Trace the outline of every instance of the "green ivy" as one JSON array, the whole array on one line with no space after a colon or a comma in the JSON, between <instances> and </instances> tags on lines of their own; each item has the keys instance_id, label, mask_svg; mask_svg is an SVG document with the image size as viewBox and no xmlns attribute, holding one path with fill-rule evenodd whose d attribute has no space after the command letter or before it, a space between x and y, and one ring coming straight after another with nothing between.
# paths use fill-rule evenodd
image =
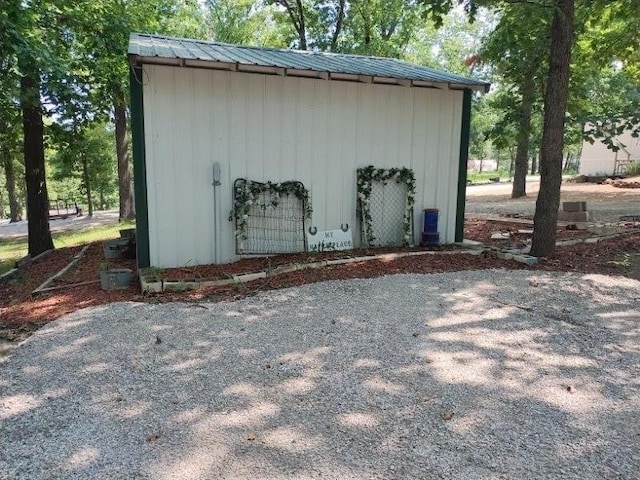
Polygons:
<instances>
[{"instance_id":1,"label":"green ivy","mask_svg":"<svg viewBox=\"0 0 640 480\"><path fill-rule=\"evenodd\" d=\"M268 208L277 208L280 203L281 197L292 195L299 199L303 202L305 218L311 219L312 210L310 193L301 182L291 181L280 183L267 182L263 183L243 179L242 181L238 182L235 188L234 199L234 207L230 214L230 221L234 218L237 220L237 229L234 233L238 239L247 240L248 217L252 207L256 206L265 210ZM268 202L258 203L258 198L265 193L269 193L270 197Z\"/></svg>"},{"instance_id":2,"label":"green ivy","mask_svg":"<svg viewBox=\"0 0 640 480\"><path fill-rule=\"evenodd\" d=\"M415 202L415 177L412 169L404 168L379 169L372 166L357 168L357 192L362 218L366 242L370 245L375 239L373 234L372 219L370 209L370 200L372 188L372 182L381 182L385 184L390 181L394 181L399 184L405 184L407 188L407 201L405 213L403 221L404 233L404 244L411 244L413 207Z\"/></svg>"}]
</instances>

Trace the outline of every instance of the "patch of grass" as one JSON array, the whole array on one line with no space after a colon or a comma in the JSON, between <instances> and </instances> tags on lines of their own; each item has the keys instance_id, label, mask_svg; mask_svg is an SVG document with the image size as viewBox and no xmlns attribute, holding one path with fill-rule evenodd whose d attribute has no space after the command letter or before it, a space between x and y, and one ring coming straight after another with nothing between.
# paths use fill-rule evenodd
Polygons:
<instances>
[{"instance_id":1,"label":"patch of grass","mask_svg":"<svg viewBox=\"0 0 640 480\"><path fill-rule=\"evenodd\" d=\"M71 231L57 232L53 234L54 246L58 248L81 245L93 242L118 238L120 229L131 228L135 227L135 222L125 222L116 224L82 229ZM27 239L22 238L18 239L0 239L0 274L1 274L13 268L16 261L25 256L28 250L28 244Z\"/></svg>"},{"instance_id":2,"label":"patch of grass","mask_svg":"<svg viewBox=\"0 0 640 480\"><path fill-rule=\"evenodd\" d=\"M472 171L467 171L467 179L468 183L488 183L490 178L498 177L502 180L506 180L510 178L508 172L502 171L484 172L480 173Z\"/></svg>"},{"instance_id":3,"label":"patch of grass","mask_svg":"<svg viewBox=\"0 0 640 480\"><path fill-rule=\"evenodd\" d=\"M640 175L640 161L636 161L632 162L628 169L627 174L627 175L632 177Z\"/></svg>"}]
</instances>

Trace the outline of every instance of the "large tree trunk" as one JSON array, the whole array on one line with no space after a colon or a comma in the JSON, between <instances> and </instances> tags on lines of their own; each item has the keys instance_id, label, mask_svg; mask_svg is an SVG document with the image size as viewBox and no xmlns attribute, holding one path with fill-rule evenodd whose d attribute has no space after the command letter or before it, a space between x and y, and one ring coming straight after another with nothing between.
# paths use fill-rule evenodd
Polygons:
<instances>
[{"instance_id":1,"label":"large tree trunk","mask_svg":"<svg viewBox=\"0 0 640 480\"><path fill-rule=\"evenodd\" d=\"M540 257L550 256L555 249L558 209L560 201L564 139L564 125L568 94L570 63L574 16L574 0L557 0L552 26L551 47L548 78L545 94L543 131L540 161L540 189L537 199L534 220L534 232L532 242L531 254Z\"/></svg>"},{"instance_id":2,"label":"large tree trunk","mask_svg":"<svg viewBox=\"0 0 640 480\"><path fill-rule=\"evenodd\" d=\"M0 145L2 149L1 153L6 182L6 188L8 197L10 216L10 222L13 223L21 220L19 205L16 189L16 182L14 165L12 152Z\"/></svg>"},{"instance_id":3,"label":"large tree trunk","mask_svg":"<svg viewBox=\"0 0 640 480\"><path fill-rule=\"evenodd\" d=\"M88 207L88 216L91 217L93 216L93 204L90 184L90 180L87 162L86 156L87 155L83 153L81 157L83 181L86 191L86 195Z\"/></svg>"},{"instance_id":4,"label":"large tree trunk","mask_svg":"<svg viewBox=\"0 0 640 480\"><path fill-rule=\"evenodd\" d=\"M535 99L535 87L533 79L533 75L527 75L522 83L521 87L522 101L521 106L518 139L515 161L515 170L511 198L518 198L526 196L526 177L528 169L530 134L531 120L533 104Z\"/></svg>"},{"instance_id":5,"label":"large tree trunk","mask_svg":"<svg viewBox=\"0 0 640 480\"><path fill-rule=\"evenodd\" d=\"M37 69L30 65L21 65L21 105L23 119L25 174L27 193L28 241L28 252L32 257L54 247L50 230L48 215L48 197L45 173L44 140L44 129L42 115L42 108L39 87L39 75Z\"/></svg>"},{"instance_id":6,"label":"large tree trunk","mask_svg":"<svg viewBox=\"0 0 640 480\"><path fill-rule=\"evenodd\" d=\"M118 90L115 95L116 100L114 105L115 127L116 145L118 165L119 199L119 221L132 220L135 216L132 187L132 178L130 166L129 143L127 131L126 104L124 92Z\"/></svg>"}]
</instances>

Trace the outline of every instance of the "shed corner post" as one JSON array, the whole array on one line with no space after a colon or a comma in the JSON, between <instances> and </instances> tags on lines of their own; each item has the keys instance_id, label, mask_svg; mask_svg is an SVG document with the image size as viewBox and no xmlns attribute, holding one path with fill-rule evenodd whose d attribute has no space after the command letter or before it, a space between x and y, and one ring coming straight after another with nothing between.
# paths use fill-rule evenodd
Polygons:
<instances>
[{"instance_id":1,"label":"shed corner post","mask_svg":"<svg viewBox=\"0 0 640 480\"><path fill-rule=\"evenodd\" d=\"M142 77L143 79L143 71L142 66L137 64L131 64L130 71L131 126L134 180L134 195L136 215L136 255L138 268L150 267L149 232L147 190L145 145L144 124L143 93Z\"/></svg>"},{"instance_id":2,"label":"shed corner post","mask_svg":"<svg viewBox=\"0 0 640 480\"><path fill-rule=\"evenodd\" d=\"M456 224L455 229L455 242L462 242L464 239L464 230L465 210L466 196L467 174L467 166L469 150L470 136L471 110L471 105L472 93L471 89L463 89L463 98L460 140L459 165L457 192Z\"/></svg>"}]
</instances>

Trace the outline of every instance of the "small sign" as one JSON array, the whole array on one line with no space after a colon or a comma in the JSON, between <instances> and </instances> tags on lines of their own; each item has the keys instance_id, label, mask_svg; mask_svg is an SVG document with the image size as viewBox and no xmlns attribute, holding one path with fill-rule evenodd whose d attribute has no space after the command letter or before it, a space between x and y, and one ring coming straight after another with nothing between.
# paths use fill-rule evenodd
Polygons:
<instances>
[{"instance_id":1,"label":"small sign","mask_svg":"<svg viewBox=\"0 0 640 480\"><path fill-rule=\"evenodd\" d=\"M352 231L349 227L345 230L341 229L325 231L318 231L314 229L315 233L308 232L307 237L308 249L312 252L318 252L333 251L353 249Z\"/></svg>"}]
</instances>

